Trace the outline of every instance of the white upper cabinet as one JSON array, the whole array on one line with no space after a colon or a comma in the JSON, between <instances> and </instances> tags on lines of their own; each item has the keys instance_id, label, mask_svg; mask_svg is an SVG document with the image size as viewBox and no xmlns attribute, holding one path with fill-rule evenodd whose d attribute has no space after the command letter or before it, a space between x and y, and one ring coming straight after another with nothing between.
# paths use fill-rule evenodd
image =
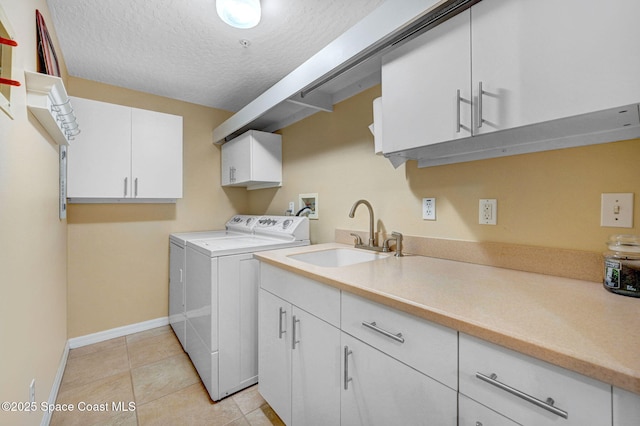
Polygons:
<instances>
[{"instance_id":1,"label":"white upper cabinet","mask_svg":"<svg viewBox=\"0 0 640 426\"><path fill-rule=\"evenodd\" d=\"M640 55L636 54L640 28L635 21L640 14L640 3L636 0L616 0L609 2L570 0L483 0L465 11L383 56L382 79L383 152L396 164L403 159L419 159L419 166L443 164L635 138L640 136L640 116L637 105L640 101Z\"/></svg>"},{"instance_id":2,"label":"white upper cabinet","mask_svg":"<svg viewBox=\"0 0 640 426\"><path fill-rule=\"evenodd\" d=\"M136 202L174 200L182 197L182 148L183 144L182 117L79 98L73 98L73 103L78 122L82 124L82 132L77 136L73 147L68 149L67 194L72 202Z\"/></svg>"},{"instance_id":3,"label":"white upper cabinet","mask_svg":"<svg viewBox=\"0 0 640 426\"><path fill-rule=\"evenodd\" d=\"M221 150L221 186L231 186L246 187L248 190L282 186L282 144L280 135L261 131L251 130L224 144Z\"/></svg>"},{"instance_id":4,"label":"white upper cabinet","mask_svg":"<svg viewBox=\"0 0 640 426\"><path fill-rule=\"evenodd\" d=\"M637 18L640 14L640 3L636 0L594 1L572 0L484 0L471 8L473 88L478 104L482 101L482 126L475 129L477 134L516 127L628 105L640 101L640 57L637 44L640 34ZM480 83L484 94L478 94Z\"/></svg>"},{"instance_id":5,"label":"white upper cabinet","mask_svg":"<svg viewBox=\"0 0 640 426\"><path fill-rule=\"evenodd\" d=\"M382 78L383 152L393 152L455 139L471 136L471 91L470 12L467 10L415 39L405 44L383 57Z\"/></svg>"},{"instance_id":6,"label":"white upper cabinet","mask_svg":"<svg viewBox=\"0 0 640 426\"><path fill-rule=\"evenodd\" d=\"M139 198L182 198L182 189L183 165L182 163L183 135L182 117L158 112L132 108L132 137L131 152L133 188L133 196Z\"/></svg>"},{"instance_id":7,"label":"white upper cabinet","mask_svg":"<svg viewBox=\"0 0 640 426\"><path fill-rule=\"evenodd\" d=\"M73 97L72 101L78 122L82 124L82 133L76 137L75 144L68 149L67 194L69 198L123 198L130 195L131 153L131 113L129 108L123 106Z\"/></svg>"}]
</instances>

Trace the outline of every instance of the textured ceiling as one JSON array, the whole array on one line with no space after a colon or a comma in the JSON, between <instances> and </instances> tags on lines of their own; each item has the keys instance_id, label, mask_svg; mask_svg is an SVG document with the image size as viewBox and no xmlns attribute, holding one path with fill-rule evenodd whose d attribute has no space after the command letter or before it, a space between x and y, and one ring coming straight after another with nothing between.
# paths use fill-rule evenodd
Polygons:
<instances>
[{"instance_id":1,"label":"textured ceiling","mask_svg":"<svg viewBox=\"0 0 640 426\"><path fill-rule=\"evenodd\" d=\"M229 27L220 20L215 11L215 0L47 0L64 59L70 75L194 103L236 112L381 4L384 0L262 0L262 20L256 28L242 30ZM243 47L239 40L248 40L251 46Z\"/></svg>"}]
</instances>

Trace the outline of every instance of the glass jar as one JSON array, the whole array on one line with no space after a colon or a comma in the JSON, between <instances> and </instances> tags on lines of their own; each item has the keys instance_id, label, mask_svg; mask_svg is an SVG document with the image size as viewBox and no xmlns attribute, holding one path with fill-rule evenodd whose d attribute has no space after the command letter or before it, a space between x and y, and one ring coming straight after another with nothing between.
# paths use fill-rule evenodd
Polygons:
<instances>
[{"instance_id":1,"label":"glass jar","mask_svg":"<svg viewBox=\"0 0 640 426\"><path fill-rule=\"evenodd\" d=\"M635 297L640 297L640 235L612 235L607 243L609 251L604 253L604 287L608 290L615 293Z\"/></svg>"}]
</instances>

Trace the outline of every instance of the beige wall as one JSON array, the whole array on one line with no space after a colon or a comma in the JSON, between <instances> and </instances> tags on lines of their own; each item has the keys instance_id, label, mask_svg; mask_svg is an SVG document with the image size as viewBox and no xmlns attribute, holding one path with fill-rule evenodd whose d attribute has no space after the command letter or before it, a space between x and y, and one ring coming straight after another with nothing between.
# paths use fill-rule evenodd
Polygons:
<instances>
[{"instance_id":1,"label":"beige wall","mask_svg":"<svg viewBox=\"0 0 640 426\"><path fill-rule=\"evenodd\" d=\"M28 401L30 380L36 379L36 398L38 402L47 401L66 343L66 304L67 222L58 218L58 147L46 133L26 107L26 91L24 84L11 92L13 120L0 111L0 401ZM39 9L51 26L45 0L0 0L2 6L15 33L19 46L14 49L12 78L24 83L24 70L36 71L36 47L35 8ZM0 411L0 424L23 425L40 424L43 413L23 414ZM55 43L55 33L50 29Z\"/></svg>"},{"instance_id":2,"label":"beige wall","mask_svg":"<svg viewBox=\"0 0 640 426\"><path fill-rule=\"evenodd\" d=\"M636 140L419 169L415 160L395 170L385 158L373 155L373 138L367 127L372 121L372 100L380 94L380 87L375 87L336 106L333 113L319 113L282 130L283 139L284 185L279 189L255 191L250 194L251 212L258 213L282 214L290 201L297 201L300 193L319 193L320 219L311 223L311 236L314 243L333 241L335 228L367 231L368 216L364 207L359 208L353 220L347 216L355 200L365 198L373 204L378 229L389 233L394 230L405 234L458 240L501 242L602 252L606 238L612 233L639 233L640 216L640 140ZM600 195L604 192L635 192L635 229L600 228ZM478 225L478 201L481 197L498 199L498 226ZM436 197L437 221L421 220L421 201L422 197Z\"/></svg>"},{"instance_id":3,"label":"beige wall","mask_svg":"<svg viewBox=\"0 0 640 426\"><path fill-rule=\"evenodd\" d=\"M69 290L68 307L69 337L81 336L113 328L168 316L168 238L170 233L199 230L220 229L231 215L248 210L247 192L243 189L222 189L220 185L219 163L220 149L211 143L212 129L229 116L227 112L71 77L68 86L70 95L184 116L184 197L175 204L70 204L68 216L68 286Z\"/></svg>"}]
</instances>

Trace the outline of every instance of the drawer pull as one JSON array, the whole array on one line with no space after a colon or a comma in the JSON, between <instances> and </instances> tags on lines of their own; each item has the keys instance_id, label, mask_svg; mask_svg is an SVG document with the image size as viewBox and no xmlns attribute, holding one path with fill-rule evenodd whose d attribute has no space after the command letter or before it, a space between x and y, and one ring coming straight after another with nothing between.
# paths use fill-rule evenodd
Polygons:
<instances>
[{"instance_id":1,"label":"drawer pull","mask_svg":"<svg viewBox=\"0 0 640 426\"><path fill-rule=\"evenodd\" d=\"M400 333L394 334L377 326L375 321L369 323L363 320L362 325L375 331L383 335L401 343L404 343L405 339L403 338L402 333Z\"/></svg>"},{"instance_id":2,"label":"drawer pull","mask_svg":"<svg viewBox=\"0 0 640 426\"><path fill-rule=\"evenodd\" d=\"M567 420L569 413L554 406L554 400L551 398L547 398L547 400L543 401L516 389L497 380L497 375L493 372L489 377L481 373L477 372L476 375L477 378L501 389L524 400Z\"/></svg>"}]
</instances>

